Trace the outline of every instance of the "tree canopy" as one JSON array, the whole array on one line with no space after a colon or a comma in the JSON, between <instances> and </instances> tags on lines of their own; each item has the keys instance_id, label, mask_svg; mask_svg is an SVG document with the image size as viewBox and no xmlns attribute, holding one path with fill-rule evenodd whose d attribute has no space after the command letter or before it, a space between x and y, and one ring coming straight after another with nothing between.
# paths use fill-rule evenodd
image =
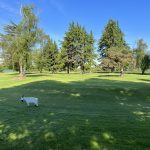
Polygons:
<instances>
[{"instance_id":1,"label":"tree canopy","mask_svg":"<svg viewBox=\"0 0 150 150\"><path fill-rule=\"evenodd\" d=\"M7 57L3 57L7 59L11 58L12 64L17 63L18 63L20 71L20 75L23 76L25 76L25 72L32 48L36 42L37 38L37 26L38 20L34 12L34 7L30 5L24 5L21 10L22 14L22 18L20 22L17 24L12 22L4 27L5 34L1 34L2 47L4 50L4 55Z\"/></svg>"},{"instance_id":2,"label":"tree canopy","mask_svg":"<svg viewBox=\"0 0 150 150\"><path fill-rule=\"evenodd\" d=\"M128 45L127 45L125 40L124 39L124 35L119 26L118 22L117 22L113 20L109 20L108 23L105 28L101 38L100 39L98 44L99 48L98 52L100 53L101 63L103 67L103 68L107 69L111 69L111 71L114 71L115 69L116 68L120 70L122 72L121 70L124 70L129 64L132 58L132 54L130 50Z\"/></svg>"},{"instance_id":3,"label":"tree canopy","mask_svg":"<svg viewBox=\"0 0 150 150\"><path fill-rule=\"evenodd\" d=\"M4 26L4 33L0 35L0 47L3 53L4 65L11 69L15 70L20 72L20 76L24 77L27 70L31 68L39 70L41 72L44 70L54 73L57 71L64 71L64 69L68 73L72 70L80 69L81 73L85 73L88 69L89 72L95 65L96 59L95 46L95 41L94 36L92 31L88 31L84 26L82 26L78 23L71 22L68 29L65 34L60 46L58 48L57 42L52 39L50 35L45 34L43 30L38 27L38 18L35 14L35 8L31 5L24 5L21 9L21 20L17 23L12 21L8 24ZM147 46L143 39L138 39L136 48L132 50L126 42L124 38L124 34L119 25L118 21L110 19L105 27L103 32L97 44L98 44L99 64L103 70L120 71L121 73L130 68L136 68L141 69L143 74L148 68L148 58L146 54Z\"/></svg>"},{"instance_id":4,"label":"tree canopy","mask_svg":"<svg viewBox=\"0 0 150 150\"><path fill-rule=\"evenodd\" d=\"M136 61L136 67L139 68L141 67L141 64L144 57L146 53L146 51L148 47L146 43L145 43L143 39L139 39L136 44L137 44L136 48L134 49L134 53Z\"/></svg>"},{"instance_id":5,"label":"tree canopy","mask_svg":"<svg viewBox=\"0 0 150 150\"><path fill-rule=\"evenodd\" d=\"M93 65L94 56L95 58L94 51L94 43L95 41L92 32L88 34L85 28L80 26L78 23L76 24L73 22L72 22L69 27L68 32L66 32L64 39L62 43L62 48L61 55L64 62L64 66L68 67L67 68L67 72L69 73L70 69L80 67L82 72L83 73L84 73L86 65L88 65L91 67L92 63Z\"/></svg>"},{"instance_id":6,"label":"tree canopy","mask_svg":"<svg viewBox=\"0 0 150 150\"><path fill-rule=\"evenodd\" d=\"M105 57L107 54L107 50L112 47L117 47L121 48L122 47L127 46L127 45L124 39L124 34L120 28L118 22L114 21L115 20L110 19L107 24L103 31L102 36L99 41L98 44L98 49L99 47L98 51L100 52L101 57Z\"/></svg>"}]
</instances>

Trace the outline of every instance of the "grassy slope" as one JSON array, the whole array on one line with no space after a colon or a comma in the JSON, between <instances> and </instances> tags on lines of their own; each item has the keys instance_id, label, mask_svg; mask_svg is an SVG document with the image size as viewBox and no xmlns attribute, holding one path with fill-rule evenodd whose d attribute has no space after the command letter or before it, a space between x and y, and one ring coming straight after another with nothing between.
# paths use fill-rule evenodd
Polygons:
<instances>
[{"instance_id":1,"label":"grassy slope","mask_svg":"<svg viewBox=\"0 0 150 150\"><path fill-rule=\"evenodd\" d=\"M150 80L150 76L132 75L126 75L122 78L114 74L85 74L87 75L73 74L69 75L63 74L52 75L44 74L46 75L31 74L24 80L20 81L12 79L17 75L13 74L0 74L0 149L44 149L73 150L78 150L83 149L88 150L131 149L149 149L150 145ZM16 100L23 94L30 96L35 96L39 98L40 102L40 106L37 108L33 106L29 107Z\"/></svg>"}]
</instances>

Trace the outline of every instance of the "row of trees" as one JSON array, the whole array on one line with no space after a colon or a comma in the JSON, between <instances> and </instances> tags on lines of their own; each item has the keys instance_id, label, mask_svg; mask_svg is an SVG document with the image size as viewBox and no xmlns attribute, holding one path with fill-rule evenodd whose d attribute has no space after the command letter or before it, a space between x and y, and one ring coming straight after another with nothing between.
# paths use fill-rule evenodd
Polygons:
<instances>
[{"instance_id":1,"label":"row of trees","mask_svg":"<svg viewBox=\"0 0 150 150\"><path fill-rule=\"evenodd\" d=\"M41 73L43 69L51 72L54 73L59 70L59 71L63 70L67 70L67 73L71 72L69 71L80 67L82 73L84 73L86 69L90 69L91 67L94 63L95 54L94 53L94 40L92 32L88 33L87 32L85 28L80 26L79 24L74 24L76 23L72 22L69 27L68 33L67 31L64 38L64 39L61 44L62 46L60 50L59 50L56 42L52 40L49 36L45 34L40 30L39 39L36 46L39 46L39 48L35 48L32 53L33 66L34 65Z\"/></svg>"},{"instance_id":2,"label":"row of trees","mask_svg":"<svg viewBox=\"0 0 150 150\"><path fill-rule=\"evenodd\" d=\"M58 48L57 43L53 40L47 35L38 27L38 19L36 15L32 6L22 6L22 17L21 21L17 24L12 22L4 27L5 34L0 34L0 45L3 51L4 64L8 67L19 71L21 76L25 76L25 71L32 68L37 68L41 73L43 69L54 73L58 71L66 70L68 74L72 70L79 68L83 74L87 70L89 70L96 65L95 61L97 57L95 50L95 41L92 32L88 33L85 28L73 22L69 26L69 28L65 35L60 48ZM146 51L147 47L146 43L141 39L137 42L137 47L133 49L130 48L124 39L124 35L119 26L118 22L113 20L109 20L100 39L98 43L98 54L99 65L103 70L120 71L122 76L125 69L141 68L143 74L149 68L150 64L150 58Z\"/></svg>"},{"instance_id":3,"label":"row of trees","mask_svg":"<svg viewBox=\"0 0 150 150\"><path fill-rule=\"evenodd\" d=\"M147 53L147 49L148 47L146 43L145 43L143 39L139 39L137 42L137 44L136 48L132 49L129 46L124 39L124 34L121 30L117 22L113 20L109 20L109 21L106 27L100 40L99 41L98 45L101 58L101 65L103 69L111 69L111 71L118 70L122 71L121 72L121 76L122 74L123 76L124 70L130 69L132 70L136 68L136 69L140 69L142 70L142 74L149 68L150 64L150 57Z\"/></svg>"}]
</instances>

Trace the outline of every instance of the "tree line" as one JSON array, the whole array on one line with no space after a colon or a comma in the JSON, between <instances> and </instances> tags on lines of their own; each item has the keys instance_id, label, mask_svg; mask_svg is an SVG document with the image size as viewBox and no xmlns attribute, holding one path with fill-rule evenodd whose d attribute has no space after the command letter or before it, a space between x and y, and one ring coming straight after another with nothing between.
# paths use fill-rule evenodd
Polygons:
<instances>
[{"instance_id":1,"label":"tree line","mask_svg":"<svg viewBox=\"0 0 150 150\"><path fill-rule=\"evenodd\" d=\"M35 14L34 7L30 5L24 5L21 10L22 17L20 22L18 23L11 22L4 26L4 33L0 35L0 46L2 50L3 62L3 66L20 72L20 76L24 77L27 70L31 70L36 69L41 72L44 70L54 73L58 71L66 71L69 73L80 67L81 73L89 71L93 68L99 68L106 71L119 71L123 75L125 70L141 69L143 75L150 66L150 57L147 52L148 47L143 39L138 40L136 48L131 48L126 42L124 38L124 34L120 28L118 22L114 20L110 19L105 27L101 37L98 42L98 49L96 54L95 41L92 31L87 32L86 28L77 23L72 22L69 26L68 30L65 34L63 39L61 42L61 47L58 47L57 42L51 39L49 35L45 34L43 30L38 27L38 19ZM98 64L94 61L98 58Z\"/></svg>"}]
</instances>

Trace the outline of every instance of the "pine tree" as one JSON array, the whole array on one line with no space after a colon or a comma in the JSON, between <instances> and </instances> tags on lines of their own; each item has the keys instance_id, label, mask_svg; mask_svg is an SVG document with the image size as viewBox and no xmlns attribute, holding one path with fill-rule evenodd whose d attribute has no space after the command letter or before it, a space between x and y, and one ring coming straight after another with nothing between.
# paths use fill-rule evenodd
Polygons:
<instances>
[{"instance_id":1,"label":"pine tree","mask_svg":"<svg viewBox=\"0 0 150 150\"><path fill-rule=\"evenodd\" d=\"M74 22L72 22L69 27L69 31L67 32L66 33L64 39L63 43L62 41L62 46L61 57L63 60L64 64L67 68L67 73L69 74L71 66L73 65L75 53L76 52L75 41L75 34L73 33L77 32L75 30L75 26Z\"/></svg>"},{"instance_id":2,"label":"pine tree","mask_svg":"<svg viewBox=\"0 0 150 150\"><path fill-rule=\"evenodd\" d=\"M34 61L36 67L41 73L43 69L49 71L51 71L53 73L57 71L58 69L58 48L56 42L52 40L49 36L50 35L46 35L41 29L39 32L39 38L38 43L39 47L36 51L36 52L33 53Z\"/></svg>"},{"instance_id":3,"label":"pine tree","mask_svg":"<svg viewBox=\"0 0 150 150\"><path fill-rule=\"evenodd\" d=\"M44 48L44 58L46 62L45 65L45 69L52 72L53 73L55 73L57 69L58 59L57 60L58 56L58 48L56 42L51 39L48 37L48 40Z\"/></svg>"},{"instance_id":4,"label":"pine tree","mask_svg":"<svg viewBox=\"0 0 150 150\"><path fill-rule=\"evenodd\" d=\"M88 34L85 29L85 28L80 26L77 22L77 24L74 24L74 22L72 22L69 27L69 30L66 34L62 43L61 58L62 58L64 62L64 66L67 66L67 73L69 73L70 69L75 68L77 68L79 65L83 74L85 70L85 65L89 65L89 69L91 67L94 58L94 40L93 35L92 33Z\"/></svg>"},{"instance_id":5,"label":"pine tree","mask_svg":"<svg viewBox=\"0 0 150 150\"><path fill-rule=\"evenodd\" d=\"M141 63L142 76L144 74L146 70L150 68L150 57L147 53L142 60Z\"/></svg>"},{"instance_id":6,"label":"pine tree","mask_svg":"<svg viewBox=\"0 0 150 150\"><path fill-rule=\"evenodd\" d=\"M103 33L102 37L99 41L99 50L101 58L101 65L106 69L111 69L111 71L114 71L116 67L117 68L120 69L121 73L121 76L123 73L126 65L127 67L128 65L128 63L131 62L132 58L132 54L130 49L128 45L126 43L124 39L124 35L120 28L118 24L118 22L111 20L110 19Z\"/></svg>"},{"instance_id":7,"label":"pine tree","mask_svg":"<svg viewBox=\"0 0 150 150\"><path fill-rule=\"evenodd\" d=\"M118 22L117 22L113 20L109 20L108 23L105 28L101 38L99 41L98 46L99 46L99 50L98 50L100 53L101 57L105 57L107 53L107 49L111 47L122 47L127 46L127 45L124 39L124 34L121 30L119 26Z\"/></svg>"}]
</instances>

